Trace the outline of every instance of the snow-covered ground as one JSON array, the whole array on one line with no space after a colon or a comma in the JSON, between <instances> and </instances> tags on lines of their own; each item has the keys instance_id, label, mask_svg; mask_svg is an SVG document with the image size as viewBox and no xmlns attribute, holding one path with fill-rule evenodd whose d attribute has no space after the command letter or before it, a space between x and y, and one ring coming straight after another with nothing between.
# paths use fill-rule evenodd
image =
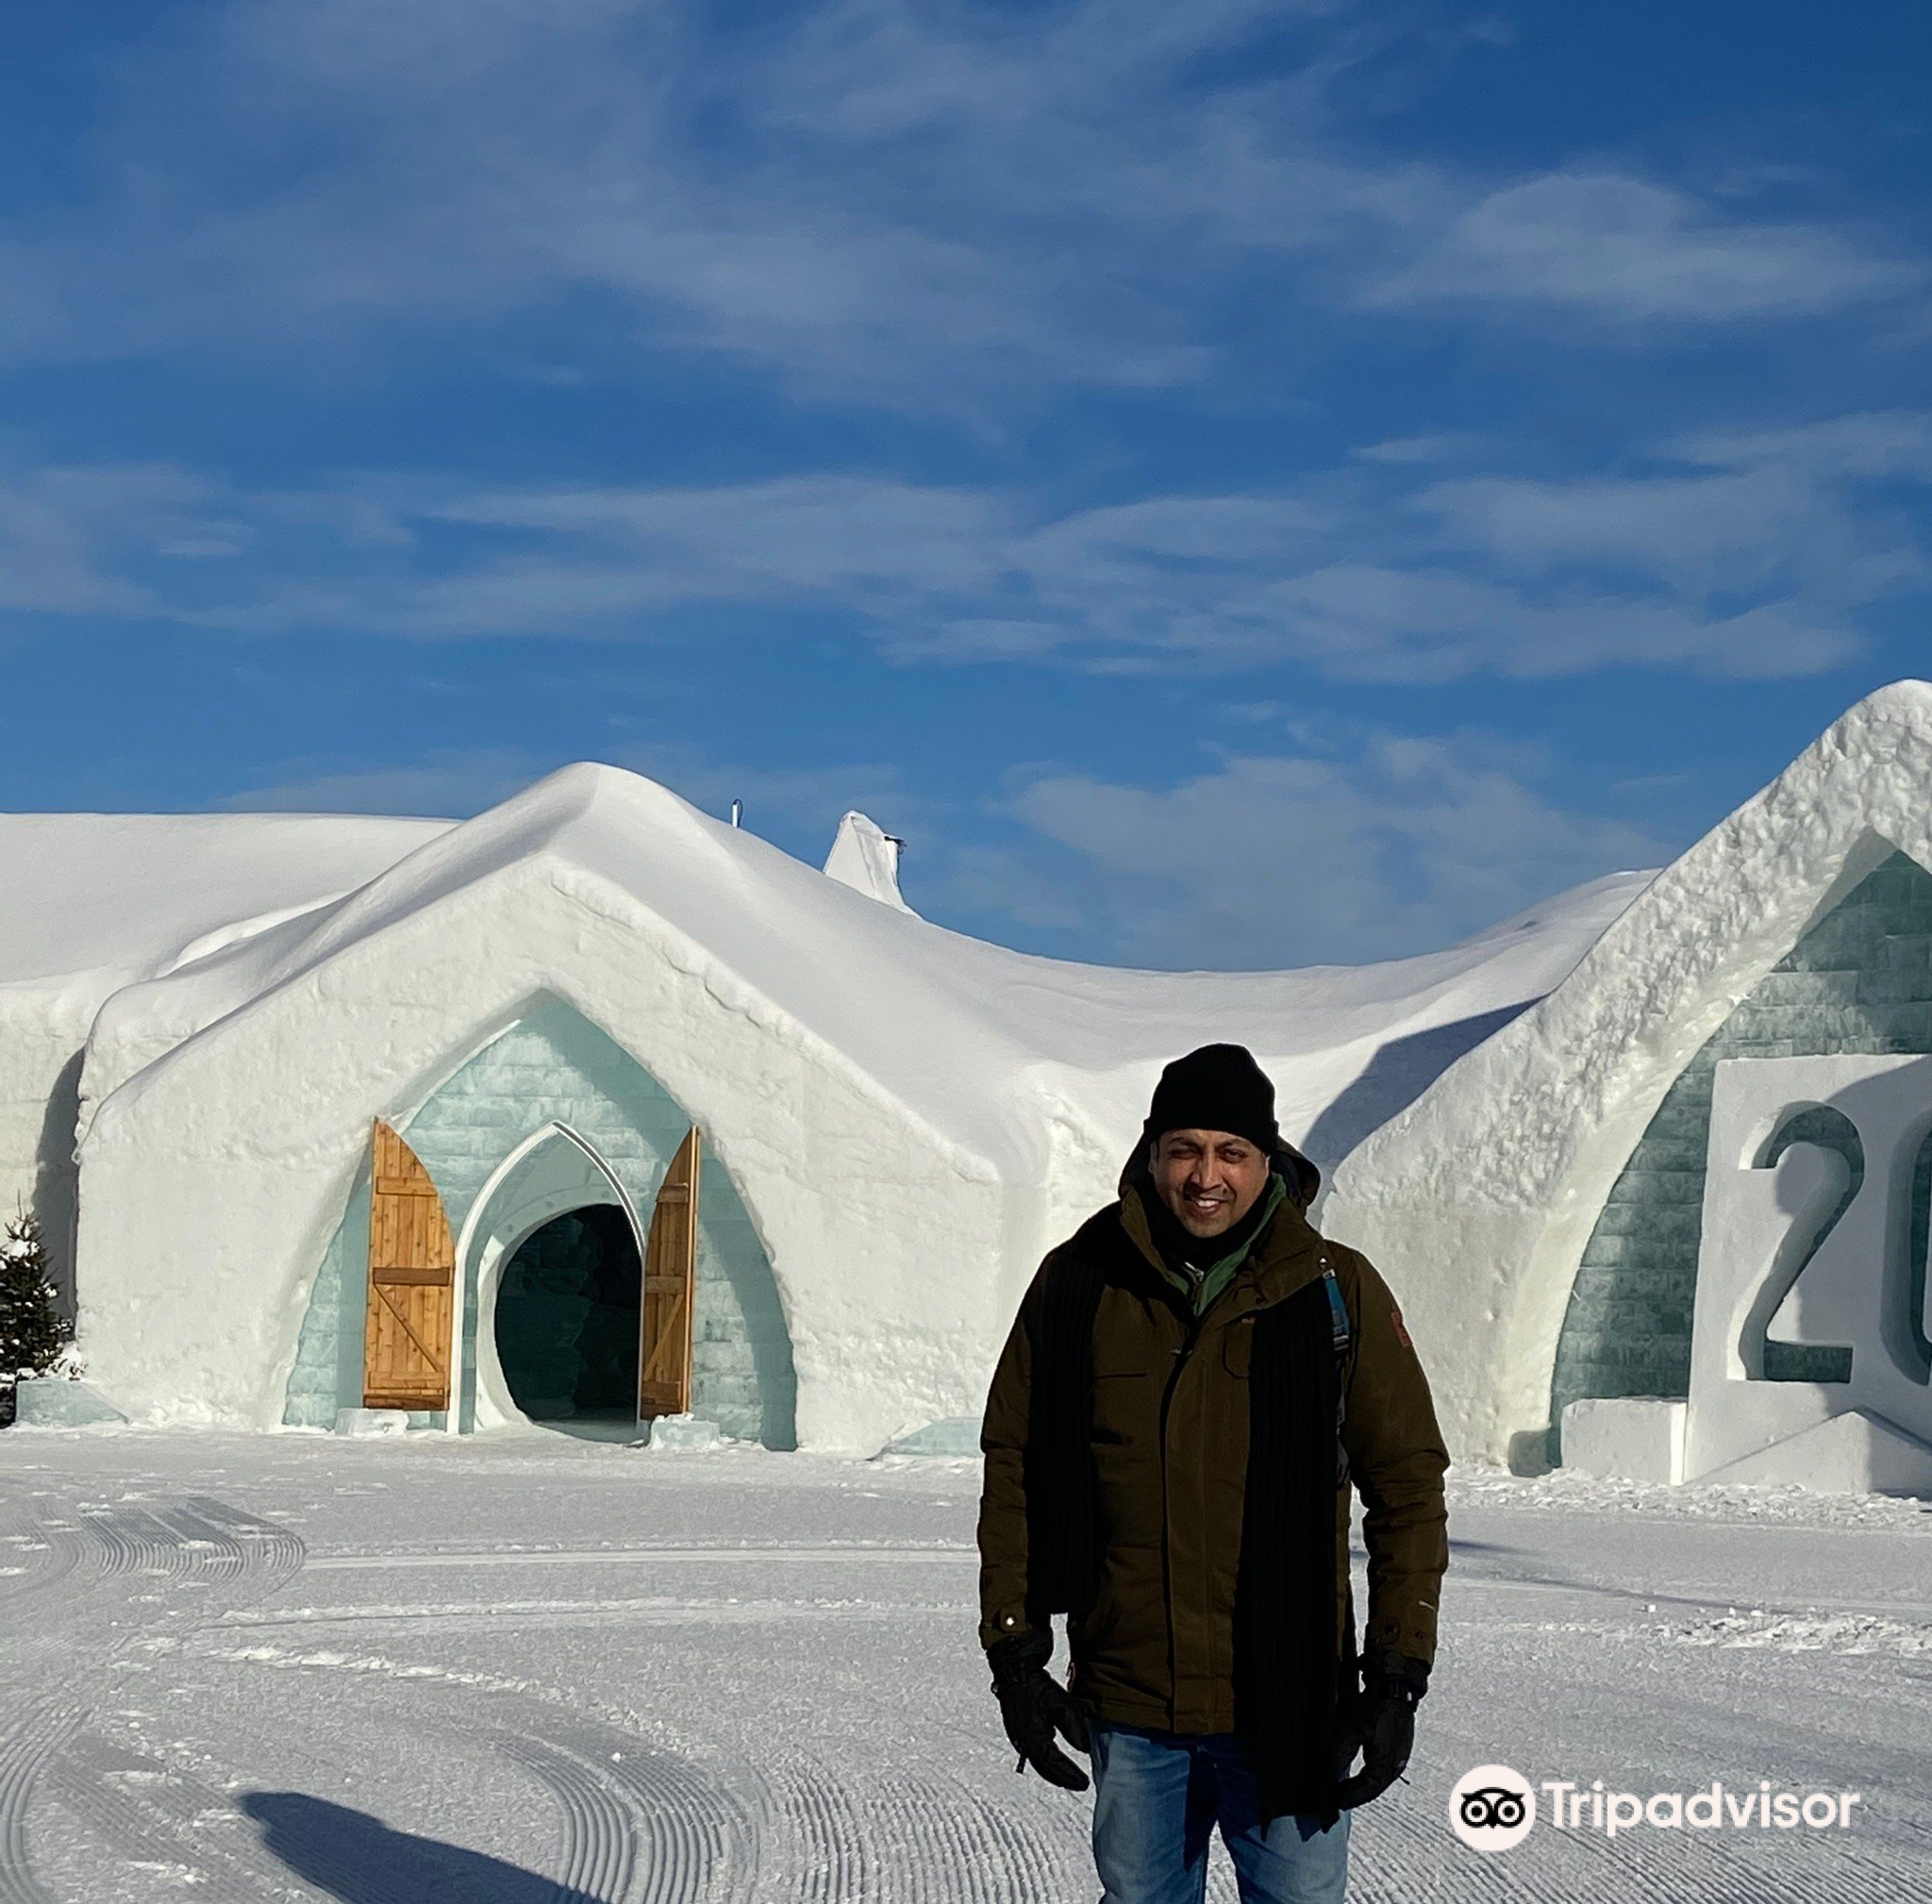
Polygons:
<instances>
[{"instance_id":1,"label":"snow-covered ground","mask_svg":"<svg viewBox=\"0 0 1932 1904\"><path fill-rule=\"evenodd\" d=\"M1011 1772L974 1638L975 1462L851 1461L736 1450L664 1456L541 1435L478 1443L14 1430L0 1438L0 1904L335 1898L359 1904L595 1904L895 1899L998 1904L1091 1897L1085 1803ZM1407 1783L1356 1819L1355 1898L1645 1899L1701 1904L1926 1898L1932 1878L1932 1506L1733 1490L1662 1489L1474 1474L1455 1476L1442 1656ZM1541 1821L1520 1846L1486 1859L1447 1829L1450 1785L1483 1762L1624 1792L1782 1789L1861 1793L1848 1829L1557 1830Z\"/></svg>"}]
</instances>

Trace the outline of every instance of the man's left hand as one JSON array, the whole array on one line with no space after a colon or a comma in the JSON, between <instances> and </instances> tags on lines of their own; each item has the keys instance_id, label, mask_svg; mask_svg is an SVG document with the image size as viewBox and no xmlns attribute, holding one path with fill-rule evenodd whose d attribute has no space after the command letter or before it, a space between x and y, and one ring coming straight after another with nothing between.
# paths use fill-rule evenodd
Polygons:
<instances>
[{"instance_id":1,"label":"man's left hand","mask_svg":"<svg viewBox=\"0 0 1932 1904\"><path fill-rule=\"evenodd\" d=\"M1338 1729L1336 1764L1336 1802L1341 1810L1355 1809L1382 1795L1405 1770L1413 1746L1415 1707L1426 1690L1429 1669L1427 1663L1390 1652L1373 1652L1362 1661L1362 1688L1345 1704ZM1362 1770L1349 1777L1349 1768L1358 1752L1362 1757Z\"/></svg>"}]
</instances>

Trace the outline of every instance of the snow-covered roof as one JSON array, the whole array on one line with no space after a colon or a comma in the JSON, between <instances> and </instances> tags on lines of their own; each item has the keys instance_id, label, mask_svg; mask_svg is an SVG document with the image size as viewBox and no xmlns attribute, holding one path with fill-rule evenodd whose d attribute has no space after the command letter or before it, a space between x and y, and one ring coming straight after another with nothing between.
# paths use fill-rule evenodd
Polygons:
<instances>
[{"instance_id":1,"label":"snow-covered roof","mask_svg":"<svg viewBox=\"0 0 1932 1904\"><path fill-rule=\"evenodd\" d=\"M159 974L215 949L219 944L355 889L449 826L449 822L361 816L270 813L204 814L0 813L0 985L104 994L121 984Z\"/></svg>"},{"instance_id":2,"label":"snow-covered roof","mask_svg":"<svg viewBox=\"0 0 1932 1904\"><path fill-rule=\"evenodd\" d=\"M1000 1167L1036 1161L1041 1094L1059 1098L1091 1130L1130 1136L1159 1064L1199 1042L1232 1038L1250 1044L1278 1078L1284 1128L1302 1139L1330 1114L1315 1154L1336 1157L1500 1015L1547 993L1649 877L1626 873L1591 883L1443 952L1361 967L1319 966L1277 973L1157 973L1090 966L1022 954L945 929L801 863L761 839L705 815L656 783L609 766L565 767L476 819L418 838L409 852L344 898L266 929L109 1000L97 1024L88 1095L97 1098L204 1026L226 1036L258 997L305 977L451 896L520 867L545 866L552 883L602 911L671 926L752 997L786 1014L945 1137ZM1356 1109L1333 1114L1354 1086Z\"/></svg>"},{"instance_id":3,"label":"snow-covered roof","mask_svg":"<svg viewBox=\"0 0 1932 1904\"><path fill-rule=\"evenodd\" d=\"M1336 1194L1380 1203L1445 1193L1546 1210L1600 1124L1621 1111L1618 1130L1657 1098L1745 994L1825 909L1895 849L1932 868L1932 683L1908 679L1879 689L1851 708L1784 771L1653 878L1541 1003L1443 1071L1431 1087L1359 1148L1337 1181Z\"/></svg>"}]
</instances>

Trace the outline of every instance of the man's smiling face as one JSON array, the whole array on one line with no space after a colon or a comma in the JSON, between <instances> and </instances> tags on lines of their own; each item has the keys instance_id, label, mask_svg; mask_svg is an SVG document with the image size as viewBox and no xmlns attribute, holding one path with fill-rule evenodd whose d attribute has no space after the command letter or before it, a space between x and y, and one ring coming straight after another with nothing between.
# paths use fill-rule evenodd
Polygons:
<instances>
[{"instance_id":1,"label":"man's smiling face","mask_svg":"<svg viewBox=\"0 0 1932 1904\"><path fill-rule=\"evenodd\" d=\"M1196 1129L1177 1129L1163 1133L1154 1145L1152 1172L1158 1195L1189 1233L1205 1241L1224 1234L1250 1211L1265 1187L1270 1168L1268 1155L1253 1142L1229 1132Z\"/></svg>"}]
</instances>

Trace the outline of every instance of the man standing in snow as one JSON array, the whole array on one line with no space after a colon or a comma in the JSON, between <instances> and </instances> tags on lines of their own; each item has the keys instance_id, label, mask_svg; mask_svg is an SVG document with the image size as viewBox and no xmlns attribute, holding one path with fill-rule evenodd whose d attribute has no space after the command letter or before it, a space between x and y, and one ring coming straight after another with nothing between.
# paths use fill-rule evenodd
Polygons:
<instances>
[{"instance_id":1,"label":"man standing in snow","mask_svg":"<svg viewBox=\"0 0 1932 1904\"><path fill-rule=\"evenodd\" d=\"M1435 1653L1438 1594L1447 1557L1443 1445L1424 1375L1387 1285L1362 1255L1322 1238L1304 1215L1320 1173L1278 1135L1271 1083L1243 1047L1212 1044L1167 1066L1119 1196L1046 1258L1024 1296L991 1384L983 1431L981 1629L1005 1725L1023 1764L1074 1791L1089 1783L1056 1738L1091 1754L1096 1789L1092 1845L1107 1904L1199 1904L1210 1835L1218 1823L1247 1904L1339 1904L1345 1891L1349 1810L1380 1795L1404 1770ZM1365 1645L1358 1659L1347 1562L1351 1479L1364 1499L1369 1591ZM1066 1690L1049 1675L1053 1613L1065 1612L1072 1664Z\"/></svg>"}]
</instances>

